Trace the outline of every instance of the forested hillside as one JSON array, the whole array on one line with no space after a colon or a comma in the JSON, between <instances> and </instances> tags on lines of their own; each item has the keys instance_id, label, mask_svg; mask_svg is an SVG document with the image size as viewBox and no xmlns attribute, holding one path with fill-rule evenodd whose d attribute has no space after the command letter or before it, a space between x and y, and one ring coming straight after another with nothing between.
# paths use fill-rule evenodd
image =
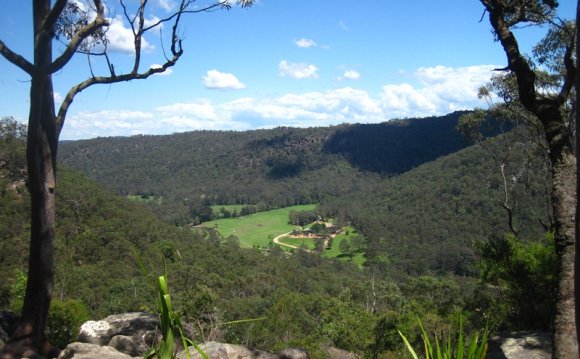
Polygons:
<instances>
[{"instance_id":1,"label":"forested hillside","mask_svg":"<svg viewBox=\"0 0 580 359\"><path fill-rule=\"evenodd\" d=\"M509 232L506 211L500 206L504 195L499 168L492 159L490 153L478 146L472 146L458 152L438 159L395 177L385 179L373 187L364 187L345 195L323 200L320 206L322 213L348 219L364 234L368 241L366 254L369 262L387 270L400 270L414 274L432 271L462 275L476 274L474 244L479 241L484 241L495 235L502 235ZM521 239L536 240L544 237L545 231L540 222L549 222L546 206L547 194L542 181L545 176L546 169L536 165L533 169L526 187L527 195L518 195L514 221L522 224ZM498 149L502 141L492 140L489 145Z\"/></svg>"},{"instance_id":2,"label":"forested hillside","mask_svg":"<svg viewBox=\"0 0 580 359\"><path fill-rule=\"evenodd\" d=\"M388 276L376 276L372 271L300 251L289 257L281 251L266 252L239 248L238 243L219 237L216 231L181 228L160 221L142 205L114 195L78 173L62 168L59 175L58 204L57 259L53 307L56 312L50 316L48 332L52 342L60 345L73 338L73 327L59 327L63 322L51 322L51 317L64 321L64 325L78 325L78 321L127 311L154 310L154 290L147 285L146 277L139 268L135 252L140 252L149 271L158 275L166 261L175 306L186 320L196 324L197 340L218 340L242 344L273 351L292 346L306 347L314 357L319 357L326 346L333 346L362 354L375 355L390 353L395 357L402 348L396 329L404 329L408 333L416 333L415 315L429 316L428 324L434 327L443 327L457 308L472 308L473 281L451 277L426 277L408 278L397 283ZM0 267L4 276L0 289L1 296L0 309L18 310L21 303L27 266L28 230L28 196L24 186L24 147L22 141L16 141L0 148L0 247ZM235 325L220 325L230 320L262 318L258 321ZM423 294L425 289L431 294L427 298ZM480 316L473 316L471 320L477 322Z\"/></svg>"},{"instance_id":3,"label":"forested hillside","mask_svg":"<svg viewBox=\"0 0 580 359\"><path fill-rule=\"evenodd\" d=\"M139 136L127 138L101 138L62 144L61 159L65 164L79 170L122 195L137 195L152 199L151 206L162 217L174 224L198 223L212 219L210 205L237 204L255 205L259 210L309 203L320 204L321 213L354 224L367 239L366 254L369 266L411 273L438 273L473 274L475 257L473 243L508 231L505 212L499 204L502 188L498 168L487 151L475 145L457 153L469 143L456 129L461 112L442 117L393 121L381 124L353 125L308 129L286 128L241 132L204 131L163 136ZM530 182L533 190L520 201L519 207L527 209L517 214L525 223L523 236L534 238L542 237L544 230L538 225L540 218L545 224L545 193L540 182L543 170L539 169Z\"/></svg>"},{"instance_id":4,"label":"forested hillside","mask_svg":"<svg viewBox=\"0 0 580 359\"><path fill-rule=\"evenodd\" d=\"M550 322L550 253L542 243L529 251L518 242L501 262L507 274L516 273L509 283L518 283L521 278L538 285L529 288L505 287L500 294L493 286L477 285L476 242L485 243L493 236L502 236L508 229L497 197L502 191L498 168L486 151L476 145L413 167L390 160L377 136L375 145L344 134L349 129L356 133L381 134L378 129L361 125L322 129L279 129L247 132L207 132L158 137L101 139L66 144L68 164L78 155L87 173L105 182L99 171L112 177L112 184L125 183L128 189L135 175L143 180L140 191L119 193L154 196L157 200L136 202L114 194L79 173L62 168L59 174L57 253L55 308L68 308L73 320L128 311L153 309L154 296L134 254L140 252L151 272L160 274L165 260L176 305L185 319L197 324L197 340L220 340L274 351L290 346L306 347L317 358L325 346L333 346L370 356L399 357L402 347L397 328L417 340L416 316L423 317L426 325L439 331L461 311L466 315L466 326L482 327L487 320L499 328L545 328ZM236 201L265 207L317 200L318 212L354 226L366 239L366 264L362 268L300 250L289 256L276 247L266 250L241 249L236 238L222 238L216 230L174 225L160 220L151 210L166 211L172 206L163 206L171 196L199 196L201 206L228 201L226 189L231 188L241 195ZM1 308L17 310L21 304L28 240L28 195L25 189L24 143L15 137L0 140L0 229L0 267L7 276L0 287ZM517 217L525 224L519 238L539 242L544 236L538 219L547 224L541 167L531 167L525 185L527 196L518 197ZM176 144L166 141L189 136L198 139L192 150L174 153L179 162L166 150ZM173 183L162 192L147 189L148 184ZM384 125L384 129L412 126L415 121ZM219 325L226 322L256 318L263 319L236 325ZM523 311L531 296L541 304ZM502 146L501 136L487 144L490 148ZM308 196L290 202L294 191ZM497 258L489 257L486 265L495 268ZM189 162L198 164L204 170L196 171ZM376 161L363 156L363 147ZM166 178L156 174L157 167L164 171ZM517 161L509 165L520 173ZM527 268L529 261L542 264ZM404 130L393 143L405 137ZM231 146L216 140L226 138ZM190 183L181 191L178 186ZM153 160L150 167L144 159ZM248 166L236 165L240 160Z\"/></svg>"},{"instance_id":5,"label":"forested hillside","mask_svg":"<svg viewBox=\"0 0 580 359\"><path fill-rule=\"evenodd\" d=\"M91 140L63 143L59 155L64 164L81 172L122 195L138 195L162 197L163 213L167 219L178 224L207 220L203 207L214 204L255 204L267 209L297 204L316 203L328 196L342 195L363 187L373 187L381 178L396 175L412 168L463 148L469 144L455 129L460 112L442 117L403 120L371 125L346 125L323 128L281 128L243 132L203 131L162 136L138 136L127 138L99 138Z\"/></svg>"}]
</instances>

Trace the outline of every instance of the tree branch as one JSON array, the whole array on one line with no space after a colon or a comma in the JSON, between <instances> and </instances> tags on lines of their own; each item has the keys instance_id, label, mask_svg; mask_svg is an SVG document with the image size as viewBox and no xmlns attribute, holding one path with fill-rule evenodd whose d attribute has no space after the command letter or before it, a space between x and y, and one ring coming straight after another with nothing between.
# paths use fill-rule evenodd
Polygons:
<instances>
[{"instance_id":1,"label":"tree branch","mask_svg":"<svg viewBox=\"0 0 580 359\"><path fill-rule=\"evenodd\" d=\"M59 18L63 11L68 1L69 0L57 0L50 12L46 17L41 25L41 29L50 33L54 33L54 27Z\"/></svg>"},{"instance_id":2,"label":"tree branch","mask_svg":"<svg viewBox=\"0 0 580 359\"><path fill-rule=\"evenodd\" d=\"M104 6L101 0L93 0L97 11L97 16L91 23L77 31L75 35L69 43L66 49L51 65L49 71L53 73L60 70L68 63L83 41L92 35L101 28L110 24L105 18L104 13Z\"/></svg>"},{"instance_id":3,"label":"tree branch","mask_svg":"<svg viewBox=\"0 0 580 359\"><path fill-rule=\"evenodd\" d=\"M0 54L10 62L20 68L24 71L30 75L32 75L34 71L34 65L28 61L20 55L14 52L6 46L4 42L0 40Z\"/></svg>"},{"instance_id":4,"label":"tree branch","mask_svg":"<svg viewBox=\"0 0 580 359\"><path fill-rule=\"evenodd\" d=\"M575 36L572 36L571 44L566 48L566 52L564 56L564 63L566 70L566 75L562 87L558 96L559 101L563 104L568 98L573 87L574 87L576 75L576 68L574 64L573 55L575 48Z\"/></svg>"},{"instance_id":5,"label":"tree branch","mask_svg":"<svg viewBox=\"0 0 580 359\"><path fill-rule=\"evenodd\" d=\"M117 75L91 77L71 88L67 94L60 107L56 120L57 134L57 139L60 134L69 108L73 101L75 96L91 86L99 84L110 84L145 79L152 75L164 72L170 67L175 65L182 53L178 53L178 56L175 56L160 67L150 68L146 71L142 73L131 73L115 76Z\"/></svg>"},{"instance_id":6,"label":"tree branch","mask_svg":"<svg viewBox=\"0 0 580 359\"><path fill-rule=\"evenodd\" d=\"M490 22L506 54L508 62L509 69L515 73L517 79L519 96L521 101L525 108L532 112L536 112L538 105L537 96L535 88L535 74L526 59L521 55L517 41L510 29L506 19L505 8L499 1L485 0L480 0L486 8L489 14Z\"/></svg>"}]
</instances>

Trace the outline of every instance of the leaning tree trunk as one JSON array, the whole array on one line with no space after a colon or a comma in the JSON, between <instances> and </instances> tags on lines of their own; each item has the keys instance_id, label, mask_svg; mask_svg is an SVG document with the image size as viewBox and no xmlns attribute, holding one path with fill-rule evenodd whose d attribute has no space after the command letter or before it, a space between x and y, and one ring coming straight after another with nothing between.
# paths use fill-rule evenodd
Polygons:
<instances>
[{"instance_id":1,"label":"leaning tree trunk","mask_svg":"<svg viewBox=\"0 0 580 359\"><path fill-rule=\"evenodd\" d=\"M56 161L57 140L58 136L56 129L54 100L51 74L48 69L52 61L52 33L41 30L43 22L50 11L50 0L35 0L34 5L35 51L34 66L36 71L32 74L30 96L30 109L28 127L27 150L28 184L31 201L31 221L30 244L28 267L28 279L21 316L12 343L14 356L24 355L27 350L51 357L56 354L45 338L45 330L52 294L54 271L55 209Z\"/></svg>"}]
</instances>

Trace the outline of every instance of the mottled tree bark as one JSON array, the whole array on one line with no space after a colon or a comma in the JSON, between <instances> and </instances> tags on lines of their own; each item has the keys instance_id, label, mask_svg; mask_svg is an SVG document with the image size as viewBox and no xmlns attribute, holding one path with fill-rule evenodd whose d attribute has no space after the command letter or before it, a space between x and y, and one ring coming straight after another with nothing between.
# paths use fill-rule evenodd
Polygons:
<instances>
[{"instance_id":1,"label":"mottled tree bark","mask_svg":"<svg viewBox=\"0 0 580 359\"><path fill-rule=\"evenodd\" d=\"M553 358L578 358L578 341L576 335L574 280L576 218L576 157L571 136L567 129L566 120L562 115L561 108L568 99L575 80L576 70L574 66L570 66L572 49L571 43L564 60L567 71L559 95L543 96L536 91L536 76L527 60L520 52L517 41L507 21L508 17L505 0L480 0L488 12L491 25L507 56L509 70L516 74L520 101L527 110L536 115L543 127L546 140L549 148L552 171L552 185L551 200L554 222L554 235L556 250L558 257L558 283L556 291L556 307L554 323L553 348Z\"/></svg>"},{"instance_id":2,"label":"mottled tree bark","mask_svg":"<svg viewBox=\"0 0 580 359\"><path fill-rule=\"evenodd\" d=\"M576 250L575 255L574 282L574 293L576 299L580 293L580 251ZM580 193L580 181L576 180L576 212L575 216L576 224L576 243L578 243L580 232L580 201L578 201L578 196ZM576 45L576 69L580 68L580 46L578 45L580 42L580 31L576 31L575 37ZM580 81L580 75L577 75L575 80L576 96L576 105L580 103ZM575 125L576 149L576 154L580 153L580 127ZM579 0L577 4L575 27L576 29L580 29L580 0ZM580 301L575 301L575 317L576 323L580 323ZM580 342L580 326L576 325L576 338L577 342ZM580 161L576 161L576 177L580 172ZM580 107L577 105L575 114L576 119L580 118ZM579 347L578 357L580 358L580 349Z\"/></svg>"},{"instance_id":3,"label":"mottled tree bark","mask_svg":"<svg viewBox=\"0 0 580 359\"><path fill-rule=\"evenodd\" d=\"M13 356L23 355L29 350L49 357L58 353L47 342L44 334L52 295L54 271L55 209L56 161L57 137L55 125L55 114L52 79L49 69L52 62L52 34L42 27L50 11L50 0L36 0L33 6L34 38L34 63L35 71L31 80L30 99L31 105L29 115L27 145L28 186L31 200L31 219L30 248L28 264L28 279L21 317L11 344Z\"/></svg>"}]
</instances>

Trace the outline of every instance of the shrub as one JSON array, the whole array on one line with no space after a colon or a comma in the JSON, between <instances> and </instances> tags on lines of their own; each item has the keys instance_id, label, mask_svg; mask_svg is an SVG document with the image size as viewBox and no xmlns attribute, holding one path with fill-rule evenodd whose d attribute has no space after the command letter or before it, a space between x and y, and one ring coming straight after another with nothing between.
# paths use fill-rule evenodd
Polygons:
<instances>
[{"instance_id":1,"label":"shrub","mask_svg":"<svg viewBox=\"0 0 580 359\"><path fill-rule=\"evenodd\" d=\"M47 323L46 334L49 341L58 348L63 348L78 337L80 326L90 318L89 310L82 301L74 299L64 300L66 301L53 300L50 309Z\"/></svg>"}]
</instances>

